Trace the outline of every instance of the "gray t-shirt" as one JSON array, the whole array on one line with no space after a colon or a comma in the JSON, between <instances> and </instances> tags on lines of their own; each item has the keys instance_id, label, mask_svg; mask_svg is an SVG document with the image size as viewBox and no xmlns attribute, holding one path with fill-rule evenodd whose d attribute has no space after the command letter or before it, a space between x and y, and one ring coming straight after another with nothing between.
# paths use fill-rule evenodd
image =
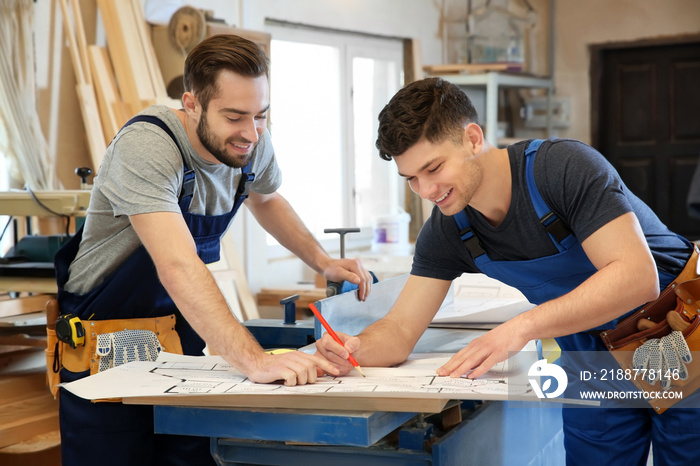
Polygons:
<instances>
[{"instance_id":1,"label":"gray t-shirt","mask_svg":"<svg viewBox=\"0 0 700 466\"><path fill-rule=\"evenodd\" d=\"M69 270L70 277L64 288L71 293L84 294L100 283L140 246L141 242L130 223L129 215L158 212L180 212L178 201L183 181L183 156L189 168L195 171L195 186L189 212L204 215L219 215L231 211L242 170L220 164L214 164L204 160L196 153L189 142L183 126L173 110L164 106L153 106L140 113L156 116L166 123L177 139L180 146L185 153L181 154L178 147L168 134L152 123L136 122L121 130L110 144L95 179L79 251ZM258 142L252 161L251 172L255 173L255 178L250 190L262 194L274 193L281 184L281 173L276 161L269 134L266 130Z\"/></svg>"},{"instance_id":2,"label":"gray t-shirt","mask_svg":"<svg viewBox=\"0 0 700 466\"><path fill-rule=\"evenodd\" d=\"M601 154L589 146L578 141L563 139L553 139L544 142L536 155L534 170L536 185L547 206L570 227L580 243L607 223L632 210L637 216L658 268L675 276L682 270L692 250L689 242L671 231L660 221L654 212L625 186L617 172ZM494 227L476 210L467 206L467 215L485 251L492 260L507 261L524 261L556 254L557 250L541 224L531 202L525 176L525 149L530 141L524 141L508 147L512 178L512 196L509 210L500 225ZM411 274L452 281L465 272L480 272L460 238L454 217L443 215L436 206L419 234Z\"/></svg>"}]
</instances>

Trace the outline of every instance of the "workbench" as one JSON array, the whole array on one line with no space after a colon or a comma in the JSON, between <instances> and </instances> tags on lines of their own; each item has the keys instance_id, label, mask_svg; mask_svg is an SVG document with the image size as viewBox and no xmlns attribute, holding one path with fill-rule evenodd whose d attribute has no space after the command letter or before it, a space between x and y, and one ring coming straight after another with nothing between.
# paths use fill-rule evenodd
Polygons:
<instances>
[{"instance_id":1,"label":"workbench","mask_svg":"<svg viewBox=\"0 0 700 466\"><path fill-rule=\"evenodd\" d=\"M321 464L346 465L525 465L529 464L556 465L564 463L561 404L532 401L481 401L477 400L445 401L437 406L421 403L421 408L431 412L412 412L385 410L346 410L352 400L344 400L342 409L309 409L306 402L303 409L225 407L217 406L187 406L180 403L154 405L155 422L154 429L157 433L189 435L210 437L212 455L220 465L252 464L269 465L298 465ZM415 350L423 353L427 347L436 347L436 352L455 351L463 345L459 329L428 329ZM309 352L313 350L311 345L301 350Z\"/></svg>"},{"instance_id":2,"label":"workbench","mask_svg":"<svg viewBox=\"0 0 700 466\"><path fill-rule=\"evenodd\" d=\"M44 191L31 192L24 190L0 191L0 215L7 215L17 217L40 218L64 216L82 220L85 217L90 198L90 191L86 189L74 190ZM0 292L56 293L57 287L55 277L55 273L52 262L25 262L0 263Z\"/></svg>"}]
</instances>

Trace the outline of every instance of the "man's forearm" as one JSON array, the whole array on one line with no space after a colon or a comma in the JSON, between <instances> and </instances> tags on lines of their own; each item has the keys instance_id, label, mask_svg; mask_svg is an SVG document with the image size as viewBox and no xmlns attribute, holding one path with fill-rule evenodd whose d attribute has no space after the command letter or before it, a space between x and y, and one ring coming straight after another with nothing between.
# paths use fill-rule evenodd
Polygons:
<instances>
[{"instance_id":1,"label":"man's forearm","mask_svg":"<svg viewBox=\"0 0 700 466\"><path fill-rule=\"evenodd\" d=\"M214 352L219 354L237 369L246 374L250 374L255 368L256 362L262 355L263 350L247 329L233 315L209 270L197 257L190 260L164 266L158 270L161 281L178 308L188 322Z\"/></svg>"}]
</instances>

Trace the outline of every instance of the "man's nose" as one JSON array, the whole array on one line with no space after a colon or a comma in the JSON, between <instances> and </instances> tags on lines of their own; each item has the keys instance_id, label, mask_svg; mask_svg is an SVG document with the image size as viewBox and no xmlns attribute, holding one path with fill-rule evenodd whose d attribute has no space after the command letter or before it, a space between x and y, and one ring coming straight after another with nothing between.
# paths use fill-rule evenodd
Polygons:
<instances>
[{"instance_id":1,"label":"man's nose","mask_svg":"<svg viewBox=\"0 0 700 466\"><path fill-rule=\"evenodd\" d=\"M258 132L258 125L256 119L251 119L245 121L245 126L241 134L248 141L255 144L258 140L262 131Z\"/></svg>"}]
</instances>

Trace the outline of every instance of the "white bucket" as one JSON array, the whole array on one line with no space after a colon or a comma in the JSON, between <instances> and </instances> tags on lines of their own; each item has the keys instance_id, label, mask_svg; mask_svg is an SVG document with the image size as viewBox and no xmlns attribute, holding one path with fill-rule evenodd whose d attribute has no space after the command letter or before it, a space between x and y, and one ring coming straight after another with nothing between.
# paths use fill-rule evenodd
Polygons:
<instances>
[{"instance_id":1,"label":"white bucket","mask_svg":"<svg viewBox=\"0 0 700 466\"><path fill-rule=\"evenodd\" d=\"M401 209L399 213L374 217L374 238L372 244L372 252L378 254L403 255L411 255L411 246L408 241L409 235L409 229L410 215Z\"/></svg>"}]
</instances>

